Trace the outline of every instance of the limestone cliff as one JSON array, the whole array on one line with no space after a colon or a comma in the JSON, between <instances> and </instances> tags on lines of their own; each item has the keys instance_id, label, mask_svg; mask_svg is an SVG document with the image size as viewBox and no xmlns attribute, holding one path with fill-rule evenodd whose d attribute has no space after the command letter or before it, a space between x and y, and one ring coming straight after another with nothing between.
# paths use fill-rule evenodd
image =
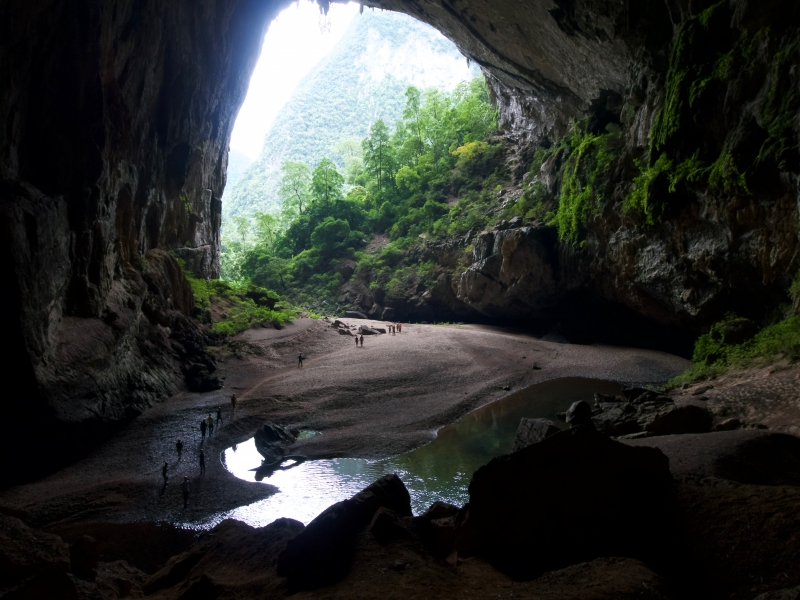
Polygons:
<instances>
[{"instance_id":1,"label":"limestone cliff","mask_svg":"<svg viewBox=\"0 0 800 600\"><path fill-rule=\"evenodd\" d=\"M609 305L631 311L653 324L694 335L729 310L760 318L786 300L786 288L800 266L800 153L800 98L798 74L800 12L795 2L718 2L570 0L490 3L381 0L368 4L407 12L441 29L483 68L491 84L510 151L509 165L523 188L538 184L543 205L553 208L563 201L570 174L578 192L586 191L592 161L567 143L526 174L536 148L555 148L569 132L569 122L583 120L586 136L602 136L610 125L617 134L612 160L598 177L605 189L604 198L582 208L579 237L557 240L553 228L534 217L518 222L513 229L481 232L473 243L472 265L450 284L459 304L453 314L514 318L562 318L565 306ZM630 208L630 198L638 187L655 213Z\"/></svg>"},{"instance_id":2,"label":"limestone cliff","mask_svg":"<svg viewBox=\"0 0 800 600\"><path fill-rule=\"evenodd\" d=\"M218 274L220 200L225 181L229 136L269 22L286 1L232 0L226 2L157 0L100 2L92 0L31 2L13 0L0 6L0 209L2 228L2 286L4 414L14 432L4 436L3 461L13 455L11 448L42 443L50 464L71 456L113 424L123 422L181 384L181 360L193 354L204 362L202 337L187 316L192 308L192 293L169 249L199 275L214 277Z\"/></svg>"}]
</instances>

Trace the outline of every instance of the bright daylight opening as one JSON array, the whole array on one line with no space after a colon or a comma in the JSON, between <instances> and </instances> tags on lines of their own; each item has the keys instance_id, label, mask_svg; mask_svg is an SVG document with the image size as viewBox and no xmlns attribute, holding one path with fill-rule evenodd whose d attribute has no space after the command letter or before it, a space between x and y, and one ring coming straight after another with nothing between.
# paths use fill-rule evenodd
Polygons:
<instances>
[{"instance_id":1,"label":"bright daylight opening","mask_svg":"<svg viewBox=\"0 0 800 600\"><path fill-rule=\"evenodd\" d=\"M280 326L301 313L333 316L345 310L373 312L372 317L416 320L402 304L436 282L441 267L411 259L407 252L415 242L446 235L463 235L483 219L478 205L495 191L496 181L484 191L478 180L492 174L499 163L497 150L484 140L496 127L496 117L483 76L442 33L406 15L347 4L333 4L325 15L314 1L301 0L283 11L271 24L232 135L223 209L220 281L211 285L211 318L217 332L232 334L267 320ZM246 285L262 288L269 305L253 306L238 301ZM215 311L213 299L221 293L229 298ZM361 303L346 295L362 295Z\"/></svg>"}]
</instances>

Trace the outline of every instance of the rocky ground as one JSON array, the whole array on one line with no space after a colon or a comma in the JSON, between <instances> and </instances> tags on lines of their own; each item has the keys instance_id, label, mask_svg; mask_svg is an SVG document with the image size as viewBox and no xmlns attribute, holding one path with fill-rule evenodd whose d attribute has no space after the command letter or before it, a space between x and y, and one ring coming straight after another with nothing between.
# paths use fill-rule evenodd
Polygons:
<instances>
[{"instance_id":1,"label":"rocky ground","mask_svg":"<svg viewBox=\"0 0 800 600\"><path fill-rule=\"evenodd\" d=\"M301 523L288 522L259 530L227 520L209 534L178 529L158 521L189 522L263 498L274 491L272 486L240 481L227 472L217 458L226 447L249 438L266 421L324 432L291 448L310 457L356 456L381 457L408 450L430 439L437 428L513 390L547 379L569 376L615 379L631 384L665 380L685 368L687 361L662 353L619 348L560 344L488 327L407 325L400 335L369 335L357 349L351 335L338 331L369 323L343 319L348 328L335 329L330 322L302 319L282 330L252 329L216 352L225 389L205 394L181 393L148 411L79 462L34 483L0 491L2 553L9 565L22 560L29 570L3 570L3 588L54 581L87 597L123 597L148 591L156 597L248 597L286 594L288 582L276 573L277 558L287 541L304 529ZM687 597L685 588L675 592L675 570L703 572L690 578L707 597L747 597L800 584L798 522L800 472L794 452L776 432L796 433L800 422L800 368L789 364L751 370L673 392L657 408L699 406L710 415L708 430L731 430L626 440L627 446L657 446L668 458L676 484L668 507L686 537L678 554L692 557L690 562L656 564L637 548L616 554L628 558L582 558L577 566L568 560L534 581L516 581L487 552L446 552L431 541L421 517L413 517L388 540L359 528L350 550L353 561L337 583L299 595L327 597L417 597L642 598ZM99 564L94 584L80 578L80 543L83 535L92 536ZM8 549L8 539L48 537L41 530L59 535L29 556ZM202 442L199 420L220 405L224 423ZM177 481L189 475L192 488L189 507L184 511ZM66 574L62 577L37 575L42 564ZM196 456L203 448L208 472L200 477ZM160 468L167 460L171 482L163 487ZM765 472L764 465L773 465L770 477L756 481L751 474ZM173 445L179 436L186 444L179 461ZM588 502L596 493L588 488L578 494ZM236 413L231 413L229 395L237 393ZM297 353L307 356L302 370L297 367ZM625 402L641 413L643 402ZM441 527L461 531L454 520ZM652 531L652 525L641 521L637 526ZM594 406L596 420L604 404Z\"/></svg>"}]
</instances>

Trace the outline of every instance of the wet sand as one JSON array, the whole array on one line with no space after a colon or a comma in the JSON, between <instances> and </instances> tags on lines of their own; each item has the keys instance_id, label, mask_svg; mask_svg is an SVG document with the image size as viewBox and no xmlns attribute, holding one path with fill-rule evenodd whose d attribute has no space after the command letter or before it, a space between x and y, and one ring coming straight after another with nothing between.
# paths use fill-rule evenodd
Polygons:
<instances>
[{"instance_id":1,"label":"wet sand","mask_svg":"<svg viewBox=\"0 0 800 600\"><path fill-rule=\"evenodd\" d=\"M292 451L314 458L347 457L380 458L410 450L434 438L436 430L472 410L529 385L561 377L585 377L633 383L663 381L683 371L689 364L685 359L655 351L599 346L559 344L484 326L404 325L402 335L365 336L363 348L355 346L352 336L338 334L327 322L302 319L282 330L256 328L240 334L228 348L216 350L220 375L227 379L224 389L204 394L183 392L153 407L75 464L36 482L0 491L0 506L20 512L31 526L48 527L91 521L123 522L142 521L200 522L209 515L260 500L274 491L272 486L239 480L226 471L219 458L225 448L248 439L267 420L324 433L298 443ZM224 422L201 442L199 421L220 406ZM189 507L184 510L179 484L185 474L192 484ZM197 455L201 447L206 455L207 474L200 476ZM169 465L169 484L164 488L160 470L166 459ZM178 460L174 444L178 438L184 439L183 457ZM229 397L235 391L239 400L234 414L231 410ZM297 354L302 351L306 357L303 368L297 368ZM342 319L353 326L373 322Z\"/></svg>"}]
</instances>

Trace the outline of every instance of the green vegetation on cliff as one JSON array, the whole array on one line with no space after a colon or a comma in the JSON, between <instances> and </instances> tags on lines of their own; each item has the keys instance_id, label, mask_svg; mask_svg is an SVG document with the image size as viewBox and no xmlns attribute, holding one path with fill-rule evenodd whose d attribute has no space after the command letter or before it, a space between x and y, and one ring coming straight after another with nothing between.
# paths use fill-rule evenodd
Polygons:
<instances>
[{"instance_id":1,"label":"green vegetation on cliff","mask_svg":"<svg viewBox=\"0 0 800 600\"><path fill-rule=\"evenodd\" d=\"M470 69L455 45L432 28L411 17L388 11L365 11L364 15L357 16L335 48L305 77L276 118L265 138L260 156L237 177L232 172L222 200L226 229L230 216L239 215L250 218L257 212L280 211L281 201L278 191L281 178L281 168L287 161L314 166L324 157L329 157L347 174L353 153L373 122L381 118L390 130L402 116L405 104L404 92L409 85L425 87L433 86L449 91L460 81L469 77ZM231 157L231 166L239 166Z\"/></svg>"},{"instance_id":2,"label":"green vegetation on cliff","mask_svg":"<svg viewBox=\"0 0 800 600\"><path fill-rule=\"evenodd\" d=\"M626 207L640 210L651 225L689 189L703 189L712 193L730 195L751 195L771 173L786 169L788 160L797 161L796 122L800 107L799 76L794 66L800 58L800 33L795 29L780 32L767 28L738 31L730 27L732 15L729 3L722 1L691 18L681 28L672 49L663 102L650 133L649 162L637 162L640 172L626 198ZM743 101L742 93L760 88L762 92L745 114L733 114L725 107Z\"/></svg>"},{"instance_id":3,"label":"green vegetation on cliff","mask_svg":"<svg viewBox=\"0 0 800 600\"><path fill-rule=\"evenodd\" d=\"M480 78L460 84L451 95L435 89L421 91L411 86L405 90L403 115L392 131L380 118L370 126L367 136L359 143L358 171L349 173L349 184L334 162L324 157L315 167L287 161L282 168L282 215L257 213L253 222L240 216L235 219L236 241L223 247L223 277L281 290L300 303L315 303L325 298L334 303L341 284L354 275L373 290L377 288L390 297L403 297L421 283L431 285L442 269L411 258L422 239L451 238L484 228L492 219L485 212L495 204L497 188L508 180L502 168L503 147L487 141L497 125L496 110L490 105L486 83ZM386 235L386 245L368 252L367 245L377 235Z\"/></svg>"},{"instance_id":4,"label":"green vegetation on cliff","mask_svg":"<svg viewBox=\"0 0 800 600\"><path fill-rule=\"evenodd\" d=\"M671 381L669 385L674 386L699 380L714 378L731 369L770 364L782 360L793 362L800 360L800 272L799 270L788 291L792 304L785 307L785 317L759 329L753 322L730 313L721 321L713 325L708 333L701 335L696 342L692 359L694 365L683 374Z\"/></svg>"},{"instance_id":5,"label":"green vegetation on cliff","mask_svg":"<svg viewBox=\"0 0 800 600\"><path fill-rule=\"evenodd\" d=\"M269 324L280 327L297 318L299 312L286 303L282 303L279 296L273 291L247 283L232 284L223 280L206 280L195 277L184 268L184 264L179 260L185 275L191 286L195 302L195 308L198 314L206 323L211 325L211 330L215 333L232 336L257 324Z\"/></svg>"}]
</instances>

